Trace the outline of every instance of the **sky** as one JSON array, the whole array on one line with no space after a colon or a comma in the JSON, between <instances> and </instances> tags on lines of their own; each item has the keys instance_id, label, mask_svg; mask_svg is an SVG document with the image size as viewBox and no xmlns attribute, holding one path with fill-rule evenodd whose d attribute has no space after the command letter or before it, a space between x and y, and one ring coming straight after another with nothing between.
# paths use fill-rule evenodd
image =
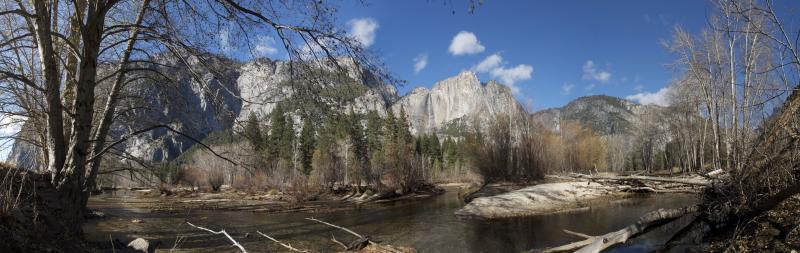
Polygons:
<instances>
[{"instance_id":1,"label":"sky","mask_svg":"<svg viewBox=\"0 0 800 253\"><path fill-rule=\"evenodd\" d=\"M562 106L580 96L604 94L626 98L643 103L667 104L664 99L665 87L675 74L668 65L677 59L661 43L670 40L675 26L679 25L690 32L697 32L706 24L706 20L712 9L708 1L696 0L658 1L509 1L486 0L470 14L467 10L469 5L466 1L346 1L338 4L337 18L349 32L380 57L396 77L406 81L405 85L399 89L402 95L418 86L430 87L437 82L465 70L475 71L482 81L496 80L511 87L519 101L531 111Z\"/></svg>"}]
</instances>

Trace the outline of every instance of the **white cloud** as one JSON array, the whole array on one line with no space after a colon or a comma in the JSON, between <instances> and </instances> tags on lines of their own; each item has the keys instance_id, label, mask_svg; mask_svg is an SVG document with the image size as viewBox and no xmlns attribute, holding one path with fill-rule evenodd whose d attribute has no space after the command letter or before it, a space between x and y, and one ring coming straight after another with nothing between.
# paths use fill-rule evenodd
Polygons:
<instances>
[{"instance_id":1,"label":"white cloud","mask_svg":"<svg viewBox=\"0 0 800 253\"><path fill-rule=\"evenodd\" d=\"M428 57L427 53L424 53L419 55L413 59L414 63L414 72L417 73L418 73L426 67L428 62Z\"/></svg>"},{"instance_id":2,"label":"white cloud","mask_svg":"<svg viewBox=\"0 0 800 253\"><path fill-rule=\"evenodd\" d=\"M642 92L644 88L644 86L640 84L638 86L637 84L634 88L635 91L638 92Z\"/></svg>"},{"instance_id":3,"label":"white cloud","mask_svg":"<svg viewBox=\"0 0 800 253\"><path fill-rule=\"evenodd\" d=\"M474 33L466 31L461 31L454 37L451 43L449 48L449 52L454 55L476 54L485 51L485 46L481 45Z\"/></svg>"},{"instance_id":4,"label":"white cloud","mask_svg":"<svg viewBox=\"0 0 800 253\"><path fill-rule=\"evenodd\" d=\"M654 93L646 92L640 92L640 93L625 97L626 99L634 101L644 105L651 104L662 106L669 106L671 101L669 96L671 92L670 87L665 87Z\"/></svg>"},{"instance_id":5,"label":"white cloud","mask_svg":"<svg viewBox=\"0 0 800 253\"><path fill-rule=\"evenodd\" d=\"M499 54L495 53L487 57L477 65L472 68L477 72L489 72L496 68L500 66L502 62L502 58Z\"/></svg>"},{"instance_id":6,"label":"white cloud","mask_svg":"<svg viewBox=\"0 0 800 253\"><path fill-rule=\"evenodd\" d=\"M588 92L593 90L596 86L597 85L593 83L591 84L590 84L584 87L584 90Z\"/></svg>"},{"instance_id":7,"label":"white cloud","mask_svg":"<svg viewBox=\"0 0 800 253\"><path fill-rule=\"evenodd\" d=\"M513 84L517 83L515 82L531 79L533 68L528 65L520 64L515 67L511 68L498 67L492 70L491 74L494 78L498 78L502 83L506 85L511 89L513 93L519 93L519 88Z\"/></svg>"},{"instance_id":8,"label":"white cloud","mask_svg":"<svg viewBox=\"0 0 800 253\"><path fill-rule=\"evenodd\" d=\"M368 47L374 43L376 30L380 27L377 21L371 18L359 18L357 19L353 19L348 22L348 24L350 27L349 35L351 36L361 43L363 47Z\"/></svg>"},{"instance_id":9,"label":"white cloud","mask_svg":"<svg viewBox=\"0 0 800 253\"><path fill-rule=\"evenodd\" d=\"M503 84L507 86L515 93L519 93L519 87L515 86L516 81L517 82L531 79L533 69L530 65L520 64L512 68L504 67L505 63L499 53L495 53L485 58L471 69L479 73L489 73L494 78L499 80Z\"/></svg>"},{"instance_id":10,"label":"white cloud","mask_svg":"<svg viewBox=\"0 0 800 253\"><path fill-rule=\"evenodd\" d=\"M257 44L254 49L255 53L261 56L264 56L276 54L278 50L275 45L275 39L269 36L265 36L259 35Z\"/></svg>"},{"instance_id":11,"label":"white cloud","mask_svg":"<svg viewBox=\"0 0 800 253\"><path fill-rule=\"evenodd\" d=\"M561 88L562 89L562 93L563 95L567 95L571 93L571 92L575 86L574 84L568 83L564 83Z\"/></svg>"},{"instance_id":12,"label":"white cloud","mask_svg":"<svg viewBox=\"0 0 800 253\"><path fill-rule=\"evenodd\" d=\"M612 74L610 72L598 70L593 61L589 59L583 66L583 80L592 80L604 83L608 82L611 78Z\"/></svg>"}]
</instances>

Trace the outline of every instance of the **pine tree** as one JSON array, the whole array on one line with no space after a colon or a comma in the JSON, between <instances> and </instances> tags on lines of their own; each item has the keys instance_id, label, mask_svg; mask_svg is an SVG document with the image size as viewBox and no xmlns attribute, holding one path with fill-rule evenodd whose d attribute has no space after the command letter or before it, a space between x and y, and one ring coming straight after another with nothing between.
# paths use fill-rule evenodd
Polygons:
<instances>
[{"instance_id":1,"label":"pine tree","mask_svg":"<svg viewBox=\"0 0 800 253\"><path fill-rule=\"evenodd\" d=\"M355 114L351 108L348 118L348 133L352 146L353 152L359 160L363 162L367 160L367 145L366 140L364 135L364 131L359 115Z\"/></svg>"},{"instance_id":2,"label":"pine tree","mask_svg":"<svg viewBox=\"0 0 800 253\"><path fill-rule=\"evenodd\" d=\"M387 116L384 123L385 124L384 126L386 142L392 142L397 138L398 134L398 132L396 126L396 122L397 120L395 116L393 111L391 109L387 111Z\"/></svg>"},{"instance_id":3,"label":"pine tree","mask_svg":"<svg viewBox=\"0 0 800 253\"><path fill-rule=\"evenodd\" d=\"M292 121L286 117L283 106L279 103L272 111L270 117L271 130L269 136L269 158L274 159L284 159L287 161L291 161L293 150L294 133Z\"/></svg>"},{"instance_id":4,"label":"pine tree","mask_svg":"<svg viewBox=\"0 0 800 253\"><path fill-rule=\"evenodd\" d=\"M438 137L436 133L434 133L430 136L428 140L429 144L429 149L431 157L434 161L438 162L442 162L442 149L440 145L441 145Z\"/></svg>"},{"instance_id":5,"label":"pine tree","mask_svg":"<svg viewBox=\"0 0 800 253\"><path fill-rule=\"evenodd\" d=\"M426 143L424 140L424 135L420 135L416 137L414 143L415 150L415 154L419 155L424 154L425 154L426 148L423 146L427 144Z\"/></svg>"},{"instance_id":6,"label":"pine tree","mask_svg":"<svg viewBox=\"0 0 800 253\"><path fill-rule=\"evenodd\" d=\"M369 155L371 156L379 150L380 150L382 145L383 127L382 120L379 114L374 111L370 111L367 115L367 128L366 132L367 150Z\"/></svg>"},{"instance_id":7,"label":"pine tree","mask_svg":"<svg viewBox=\"0 0 800 253\"><path fill-rule=\"evenodd\" d=\"M243 135L252 146L254 150L258 152L262 151L264 143L264 139L260 128L258 120L254 113L251 112L248 117L248 119L243 129Z\"/></svg>"},{"instance_id":8,"label":"pine tree","mask_svg":"<svg viewBox=\"0 0 800 253\"><path fill-rule=\"evenodd\" d=\"M301 167L302 172L306 175L309 175L312 169L312 160L315 147L316 143L315 136L315 131L310 119L306 119L304 122L300 137L299 143L299 147Z\"/></svg>"},{"instance_id":9,"label":"pine tree","mask_svg":"<svg viewBox=\"0 0 800 253\"><path fill-rule=\"evenodd\" d=\"M409 124L405 110L401 104L400 114L398 118L395 126L395 130L397 133L397 138L404 142L404 143L409 144L413 142L413 137L410 132L409 128Z\"/></svg>"}]
</instances>

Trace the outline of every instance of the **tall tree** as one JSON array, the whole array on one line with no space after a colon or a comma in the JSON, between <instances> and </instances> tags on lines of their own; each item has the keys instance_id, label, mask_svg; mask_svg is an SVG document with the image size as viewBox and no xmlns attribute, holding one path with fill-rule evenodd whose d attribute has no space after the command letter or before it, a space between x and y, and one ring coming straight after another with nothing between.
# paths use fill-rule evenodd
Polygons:
<instances>
[{"instance_id":1,"label":"tall tree","mask_svg":"<svg viewBox=\"0 0 800 253\"><path fill-rule=\"evenodd\" d=\"M254 113L250 113L248 117L247 121L243 129L243 135L257 152L261 152L265 143L264 139L258 119Z\"/></svg>"},{"instance_id":2,"label":"tall tree","mask_svg":"<svg viewBox=\"0 0 800 253\"><path fill-rule=\"evenodd\" d=\"M311 119L305 119L304 122L299 141L299 150L301 159L301 170L305 175L309 175L312 169L312 160L315 147L316 143L315 130L312 123Z\"/></svg>"}]
</instances>

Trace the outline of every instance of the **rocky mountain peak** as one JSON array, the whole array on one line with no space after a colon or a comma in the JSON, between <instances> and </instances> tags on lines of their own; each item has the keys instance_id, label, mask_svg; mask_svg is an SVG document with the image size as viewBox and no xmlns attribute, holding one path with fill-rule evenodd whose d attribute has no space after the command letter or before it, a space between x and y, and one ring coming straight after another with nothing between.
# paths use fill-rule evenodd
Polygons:
<instances>
[{"instance_id":1,"label":"rocky mountain peak","mask_svg":"<svg viewBox=\"0 0 800 253\"><path fill-rule=\"evenodd\" d=\"M502 113L514 116L521 116L525 114L523 107L519 104L507 87L496 82L491 82L485 85L482 84L475 73L470 71L463 71L457 75L438 82L430 89L420 88L415 89L395 103L392 109L399 113L400 107L404 107L411 124L411 131L416 134L442 131L446 125L459 121L465 123L469 123L476 119L486 122L481 125L487 125L495 115Z\"/></svg>"},{"instance_id":2,"label":"rocky mountain peak","mask_svg":"<svg viewBox=\"0 0 800 253\"><path fill-rule=\"evenodd\" d=\"M469 71L461 71L457 76L450 77L438 82L434 85L432 89L439 90L446 92L450 91L461 90L476 91L480 89L482 85L475 72Z\"/></svg>"}]
</instances>

